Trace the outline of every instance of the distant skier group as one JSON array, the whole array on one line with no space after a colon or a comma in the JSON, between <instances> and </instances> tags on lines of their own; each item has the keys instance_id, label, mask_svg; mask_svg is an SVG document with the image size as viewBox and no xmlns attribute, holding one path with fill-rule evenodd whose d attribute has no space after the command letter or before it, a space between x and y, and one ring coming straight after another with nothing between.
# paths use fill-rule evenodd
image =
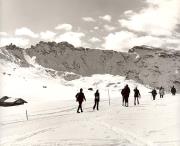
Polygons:
<instances>
[{"instance_id":1,"label":"distant skier group","mask_svg":"<svg viewBox=\"0 0 180 146\"><path fill-rule=\"evenodd\" d=\"M80 113L80 111L83 112L82 107L83 100L84 101L86 101L85 94L84 96L83 89L81 88L79 93L76 94L76 101L80 104L78 106L77 113ZM95 96L94 100L94 104L93 109L94 111L96 107L97 110L99 110L99 107L100 95L98 90L97 89L94 95Z\"/></svg>"},{"instance_id":2,"label":"distant skier group","mask_svg":"<svg viewBox=\"0 0 180 146\"><path fill-rule=\"evenodd\" d=\"M122 105L128 107L128 101L130 93L130 89L127 84L122 90L121 92L122 98ZM141 96L140 92L137 87L135 87L134 92L134 105L139 104L139 99ZM159 92L160 98L163 98L165 94L165 90L162 86L159 88ZM152 95L154 101L156 98L157 92L155 88L150 92ZM173 85L173 87L171 87L171 91L172 95L175 95L176 93L176 89Z\"/></svg>"},{"instance_id":3,"label":"distant skier group","mask_svg":"<svg viewBox=\"0 0 180 146\"><path fill-rule=\"evenodd\" d=\"M165 91L163 87L161 86L159 90L160 99L161 98L163 98L165 93ZM157 92L155 88L150 92L152 95L154 101L156 98Z\"/></svg>"},{"instance_id":4,"label":"distant skier group","mask_svg":"<svg viewBox=\"0 0 180 146\"><path fill-rule=\"evenodd\" d=\"M130 89L128 85L127 85L122 89L121 93L122 97L122 106L124 106L128 107L129 105L129 101ZM134 105L139 104L139 99L141 96L141 95L137 87L135 87L134 92Z\"/></svg>"},{"instance_id":5,"label":"distant skier group","mask_svg":"<svg viewBox=\"0 0 180 146\"><path fill-rule=\"evenodd\" d=\"M162 86L159 88L159 92L160 98L163 98L165 94L165 90ZM157 92L155 88L150 92L152 95L154 101L156 98ZM171 90L172 95L175 95L176 93L176 88L173 86L172 85L170 92Z\"/></svg>"},{"instance_id":6,"label":"distant skier group","mask_svg":"<svg viewBox=\"0 0 180 146\"><path fill-rule=\"evenodd\" d=\"M129 105L129 101L130 89L128 85L129 84L125 85L121 92L122 98L122 106L128 107ZM76 94L76 100L79 104L78 106L77 113L83 112L82 105L83 101L86 101L85 95L84 95L82 87L80 90L81 91ZM99 110L100 94L98 90L96 90L96 92L94 94L94 103L93 110L97 109L98 110ZM134 105L140 104L139 99L141 96L139 89L136 86L134 89ZM165 90L162 86L159 88L159 92L160 98L163 98L165 94ZM150 92L148 92L152 94L153 100L157 99L156 98L157 92L155 88ZM176 93L176 88L173 86L170 91L171 91L172 95L175 95Z\"/></svg>"}]
</instances>

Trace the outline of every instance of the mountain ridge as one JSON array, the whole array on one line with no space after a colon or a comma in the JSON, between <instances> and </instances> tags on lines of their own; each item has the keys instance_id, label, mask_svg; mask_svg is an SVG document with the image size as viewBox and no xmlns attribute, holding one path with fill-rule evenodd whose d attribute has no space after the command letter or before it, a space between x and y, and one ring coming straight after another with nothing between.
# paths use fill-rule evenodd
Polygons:
<instances>
[{"instance_id":1,"label":"mountain ridge","mask_svg":"<svg viewBox=\"0 0 180 146\"><path fill-rule=\"evenodd\" d=\"M1 59L5 59L8 61L12 61L18 64L22 67L27 67L31 66L28 62L24 56L26 54L32 58L34 57L36 63L46 68L50 68L57 71L72 72L84 76L89 76L95 74L108 74L125 76L127 79L131 79L136 81L142 84L146 84L154 87L158 87L163 86L169 91L170 86L175 85L180 90L180 78L179 74L180 70L180 51L172 50L167 50L159 48L155 48L148 46L136 46L132 48L127 52L119 52L111 50L104 50L94 49L79 47L77 48L67 42L56 43L54 42L45 42L41 41L36 45L26 49L16 47L15 45L11 45L1 48L1 52L0 55ZM7 50L8 53L2 53L2 50ZM12 56L14 57L12 60Z\"/></svg>"}]
</instances>

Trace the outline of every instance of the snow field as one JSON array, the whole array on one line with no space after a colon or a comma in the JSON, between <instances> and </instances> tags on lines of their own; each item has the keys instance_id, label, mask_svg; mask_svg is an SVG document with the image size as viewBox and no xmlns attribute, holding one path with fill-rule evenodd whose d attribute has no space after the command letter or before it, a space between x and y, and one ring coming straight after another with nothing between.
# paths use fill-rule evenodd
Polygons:
<instances>
[{"instance_id":1,"label":"snow field","mask_svg":"<svg viewBox=\"0 0 180 146\"><path fill-rule=\"evenodd\" d=\"M12 66L8 68L2 69L1 72L6 72L6 74L1 74L0 77L1 81L0 86L1 91L0 93L1 97L5 95L17 98L22 98L29 102L24 105L13 107L0 107L0 145L5 146L30 146L35 145L42 146L46 145L51 146L57 145L68 146L72 145L75 146L83 145L92 146L146 146L180 146L180 121L179 117L180 105L180 95L173 96L167 93L163 99L160 99L157 95L157 100L153 101L150 92L149 94L150 88L144 86L130 80L125 80L124 77L108 75L94 75L90 77L84 77L71 81L66 81L61 78L53 78L42 69L37 69L31 68L25 69L16 67L15 72ZM77 104L75 98L75 94L80 90L78 89L83 88L87 101L83 103L84 112L80 114L76 114ZM129 107L122 107L121 89L127 84L129 85L131 90ZM95 89L99 89L101 98L99 111L92 111ZM138 86L141 94L140 105L134 106L133 90L135 86ZM29 120L26 119L26 110L27 110ZM89 91L88 88L93 88L93 91ZM43 88L43 86L47 86L47 88ZM110 107L109 104L109 98L110 100Z\"/></svg>"}]
</instances>

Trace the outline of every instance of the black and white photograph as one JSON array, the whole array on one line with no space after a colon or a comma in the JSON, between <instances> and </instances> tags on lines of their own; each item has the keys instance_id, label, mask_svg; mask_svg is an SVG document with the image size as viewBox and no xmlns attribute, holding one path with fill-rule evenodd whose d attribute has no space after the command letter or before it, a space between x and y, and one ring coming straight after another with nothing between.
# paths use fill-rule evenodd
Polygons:
<instances>
[{"instance_id":1,"label":"black and white photograph","mask_svg":"<svg viewBox=\"0 0 180 146\"><path fill-rule=\"evenodd\" d=\"M180 0L0 0L0 146L180 146Z\"/></svg>"}]
</instances>

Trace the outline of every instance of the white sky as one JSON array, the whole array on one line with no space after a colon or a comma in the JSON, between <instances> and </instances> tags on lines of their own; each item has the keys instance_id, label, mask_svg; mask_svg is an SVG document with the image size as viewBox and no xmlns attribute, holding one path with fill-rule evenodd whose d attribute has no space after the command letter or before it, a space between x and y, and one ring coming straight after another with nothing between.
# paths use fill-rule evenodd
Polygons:
<instances>
[{"instance_id":1,"label":"white sky","mask_svg":"<svg viewBox=\"0 0 180 146\"><path fill-rule=\"evenodd\" d=\"M156 47L170 48L180 50L180 0L0 0L0 45L2 46L13 43L21 47L28 47L32 44L37 44L40 40L47 41L53 41L58 42L63 41L67 41L77 47L80 46L93 48L110 49L121 51L126 51L136 45L148 45Z\"/></svg>"}]
</instances>

